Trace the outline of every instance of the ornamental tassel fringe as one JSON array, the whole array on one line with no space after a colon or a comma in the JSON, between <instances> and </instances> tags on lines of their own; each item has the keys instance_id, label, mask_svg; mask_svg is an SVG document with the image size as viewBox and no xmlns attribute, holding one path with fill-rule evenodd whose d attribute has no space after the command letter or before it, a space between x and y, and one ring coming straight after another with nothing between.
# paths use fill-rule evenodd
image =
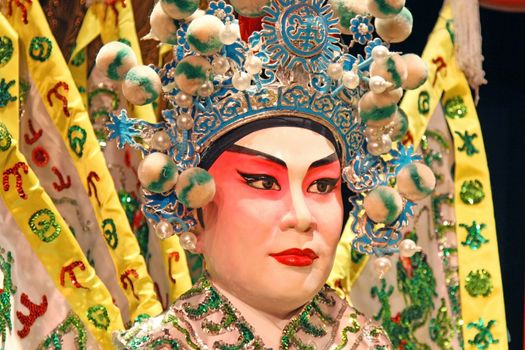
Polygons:
<instances>
[{"instance_id":1,"label":"ornamental tassel fringe","mask_svg":"<svg viewBox=\"0 0 525 350\"><path fill-rule=\"evenodd\" d=\"M482 54L482 41L479 8L479 0L450 0L453 14L456 35L455 46L457 61L459 66L466 76L470 86L475 92L475 102L478 103L479 99L479 87L487 83L482 65L484 58Z\"/></svg>"}]
</instances>

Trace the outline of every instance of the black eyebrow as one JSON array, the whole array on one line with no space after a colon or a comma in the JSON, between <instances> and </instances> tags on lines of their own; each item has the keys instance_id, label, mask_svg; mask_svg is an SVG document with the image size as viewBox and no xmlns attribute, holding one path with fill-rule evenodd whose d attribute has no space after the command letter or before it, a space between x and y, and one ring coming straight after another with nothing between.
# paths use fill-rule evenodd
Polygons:
<instances>
[{"instance_id":1,"label":"black eyebrow","mask_svg":"<svg viewBox=\"0 0 525 350\"><path fill-rule=\"evenodd\" d=\"M282 160L278 158L268 154L249 148L234 144L226 151L228 151L261 157L278 164L286 168L287 168L286 163ZM334 153L326 157L316 161L311 164L309 168L310 169L322 166L333 162L338 160L338 157L336 153Z\"/></svg>"},{"instance_id":2,"label":"black eyebrow","mask_svg":"<svg viewBox=\"0 0 525 350\"><path fill-rule=\"evenodd\" d=\"M234 144L227 150L232 152L239 153L261 157L278 164L286 168L288 168L287 167L286 163L282 160L278 158L268 154L259 151Z\"/></svg>"},{"instance_id":3,"label":"black eyebrow","mask_svg":"<svg viewBox=\"0 0 525 350\"><path fill-rule=\"evenodd\" d=\"M326 157L316 161L311 164L309 168L310 169L322 166L333 162L338 160L338 157L336 153L334 153Z\"/></svg>"}]
</instances>

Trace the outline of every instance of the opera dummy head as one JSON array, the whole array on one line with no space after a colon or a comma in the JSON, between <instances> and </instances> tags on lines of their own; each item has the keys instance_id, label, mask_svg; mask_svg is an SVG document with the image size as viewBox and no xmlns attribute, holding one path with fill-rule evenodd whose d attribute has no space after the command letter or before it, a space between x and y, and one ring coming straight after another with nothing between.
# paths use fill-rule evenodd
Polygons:
<instances>
[{"instance_id":1,"label":"opera dummy head","mask_svg":"<svg viewBox=\"0 0 525 350\"><path fill-rule=\"evenodd\" d=\"M296 309L316 294L328 277L343 224L342 186L347 186L355 195L350 198L352 209L349 214L355 234L353 249L361 253L378 255L382 259L398 250L414 202L431 193L435 183L432 173L411 150L398 143L407 131L407 118L397 105L405 89L416 89L427 77L425 64L415 55L390 52L388 43L402 41L411 30L411 13L401 5L384 13L385 8L369 0L368 11L349 6L355 2L310 0L294 1L254 1L255 9L235 7L237 2L211 1L206 12L194 9L187 16L178 9L163 10L161 1L152 15L152 30L161 41L174 44L174 60L157 69L138 65L130 50L121 43L108 43L97 59L97 66L110 78L122 81L125 98L136 104L148 103L163 95L170 107L163 111L163 121L155 124L129 118L125 110L108 125L110 136L122 146L128 144L141 150L145 156L139 168L139 178L144 189L144 214L153 222L160 237L179 235L181 245L186 249L204 254L209 277L217 286L257 308L278 312ZM235 10L262 15L261 30L240 37ZM180 21L162 21L171 10L182 16ZM383 40L373 37L374 30L369 13L379 18L374 22ZM341 31L350 35L351 45L346 45L341 39ZM353 13L351 23L344 23L348 10ZM363 53L354 52L360 44L364 46Z\"/></svg>"}]
</instances>

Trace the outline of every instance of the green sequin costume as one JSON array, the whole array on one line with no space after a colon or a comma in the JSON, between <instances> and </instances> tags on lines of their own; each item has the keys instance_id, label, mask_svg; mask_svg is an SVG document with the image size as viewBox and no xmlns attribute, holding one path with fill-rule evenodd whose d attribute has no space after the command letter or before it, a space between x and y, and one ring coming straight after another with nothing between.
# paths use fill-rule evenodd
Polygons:
<instances>
[{"instance_id":1,"label":"green sequin costume","mask_svg":"<svg viewBox=\"0 0 525 350\"><path fill-rule=\"evenodd\" d=\"M205 275L191 289L177 300L163 315L140 322L127 331L115 334L115 342L118 349L191 349L195 350L204 349L236 350L245 349L269 349L258 335L256 330L246 321L229 301L216 290ZM366 320L364 316L336 295L333 290L326 286L284 327L278 347L283 350L293 349L308 350L327 349L336 350L392 349L390 341L381 327L376 324Z\"/></svg>"}]
</instances>

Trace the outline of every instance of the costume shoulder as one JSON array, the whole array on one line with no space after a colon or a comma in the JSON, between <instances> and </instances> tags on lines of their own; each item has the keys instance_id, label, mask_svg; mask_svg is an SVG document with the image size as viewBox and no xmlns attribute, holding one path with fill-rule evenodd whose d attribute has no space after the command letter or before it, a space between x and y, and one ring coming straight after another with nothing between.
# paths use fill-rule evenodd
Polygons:
<instances>
[{"instance_id":1,"label":"costume shoulder","mask_svg":"<svg viewBox=\"0 0 525 350\"><path fill-rule=\"evenodd\" d=\"M325 294L329 299L334 300L337 305L342 305L333 309L343 310L337 329L333 345L329 348L332 350L358 350L373 349L380 350L393 349L392 345L387 334L379 324L367 318L360 312L352 306L345 300L339 297L335 291L329 287L325 287Z\"/></svg>"}]
</instances>

